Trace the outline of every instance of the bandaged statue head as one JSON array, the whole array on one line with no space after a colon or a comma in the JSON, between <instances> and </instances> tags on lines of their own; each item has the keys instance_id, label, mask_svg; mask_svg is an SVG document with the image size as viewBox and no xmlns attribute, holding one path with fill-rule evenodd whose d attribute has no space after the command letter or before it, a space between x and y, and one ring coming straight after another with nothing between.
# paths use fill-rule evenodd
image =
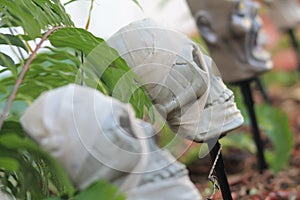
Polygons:
<instances>
[{"instance_id":1,"label":"bandaged statue head","mask_svg":"<svg viewBox=\"0 0 300 200\"><path fill-rule=\"evenodd\" d=\"M300 6L297 0L264 0L265 4L266 4L268 9L267 10L269 13L272 20L279 29L284 30L296 28L298 24L299 26L300 20Z\"/></svg>"},{"instance_id":2,"label":"bandaged statue head","mask_svg":"<svg viewBox=\"0 0 300 200\"><path fill-rule=\"evenodd\" d=\"M165 150L161 150L156 146L152 137L154 133L151 125L135 118L134 113L129 105L120 102L110 97L105 96L94 89L72 84L42 94L26 111L21 120L22 126L30 136L40 144L43 149L47 151L60 162L77 188L82 189L88 186L98 180L106 180L118 186L120 192L124 192L128 200L177 199L201 199L200 194L188 177L185 166L177 162L175 158ZM181 191L181 195L176 193Z\"/></svg>"},{"instance_id":3,"label":"bandaged statue head","mask_svg":"<svg viewBox=\"0 0 300 200\"><path fill-rule=\"evenodd\" d=\"M143 158L142 155L146 147L138 138L143 137L143 131L136 125L134 113L130 106L123 104L92 89L74 85L69 85L43 94L27 109L21 120L22 125L28 134L55 157L60 161L78 188L83 188L100 178L104 178L108 181L112 181L133 171ZM112 159L116 154L118 159ZM105 171L105 177L102 177Z\"/></svg>"},{"instance_id":4,"label":"bandaged statue head","mask_svg":"<svg viewBox=\"0 0 300 200\"><path fill-rule=\"evenodd\" d=\"M145 19L129 24L120 30L107 41L109 45L116 49L142 81L141 85L149 95L153 103L160 114L165 117L170 127L174 132L184 136L195 141L200 142L215 138L219 138L221 134L239 126L243 121L242 117L233 100L233 94L223 83L221 79L217 68L213 61L207 56L203 55L200 49L197 45L184 35L161 27L149 19Z\"/></svg>"},{"instance_id":5,"label":"bandaged statue head","mask_svg":"<svg viewBox=\"0 0 300 200\"><path fill-rule=\"evenodd\" d=\"M272 68L272 63L270 59L270 54L264 50L257 40L262 23L258 15L258 4L249 0L187 0L192 13L195 19L202 37L206 42L212 57L219 67L222 77L225 82L237 82L253 78L262 73Z\"/></svg>"}]
</instances>

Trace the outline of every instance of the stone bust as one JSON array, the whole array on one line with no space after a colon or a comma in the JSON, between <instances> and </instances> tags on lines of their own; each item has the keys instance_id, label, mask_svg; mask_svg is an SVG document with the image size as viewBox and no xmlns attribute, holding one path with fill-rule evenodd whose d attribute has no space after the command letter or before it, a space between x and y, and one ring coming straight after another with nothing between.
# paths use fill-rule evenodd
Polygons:
<instances>
[{"instance_id":1,"label":"stone bust","mask_svg":"<svg viewBox=\"0 0 300 200\"><path fill-rule=\"evenodd\" d=\"M176 133L196 142L204 142L211 139L217 139L222 136L227 132L239 126L243 123L243 118L235 105L233 93L224 84L221 78L217 67L211 58L203 54L199 46L186 36L182 34L168 29L162 26L150 19L145 19L133 22L121 29L116 33L107 41L110 46L116 49L142 81L140 84L148 94L159 113L163 116L174 133Z\"/></svg>"},{"instance_id":2,"label":"stone bust","mask_svg":"<svg viewBox=\"0 0 300 200\"><path fill-rule=\"evenodd\" d=\"M270 54L266 51L263 48L258 42L259 31L260 31L262 24L260 17L258 15L258 4L249 0L187 0L189 6L192 14L194 17L198 28L202 37L206 43L213 59L219 67L222 77L225 82L233 83L251 79L271 69L272 67L272 62L270 58Z\"/></svg>"}]
</instances>

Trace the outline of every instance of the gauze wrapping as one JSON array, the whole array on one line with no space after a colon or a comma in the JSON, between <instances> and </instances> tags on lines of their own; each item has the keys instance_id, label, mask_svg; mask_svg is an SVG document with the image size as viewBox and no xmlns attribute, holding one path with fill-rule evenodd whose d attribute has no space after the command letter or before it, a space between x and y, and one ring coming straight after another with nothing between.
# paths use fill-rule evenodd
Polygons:
<instances>
[{"instance_id":1,"label":"gauze wrapping","mask_svg":"<svg viewBox=\"0 0 300 200\"><path fill-rule=\"evenodd\" d=\"M166 119L170 127L174 132L187 138L198 142L202 142L209 139L218 138L222 134L240 125L243 121L239 111L236 107L232 99L233 95L231 91L226 88L220 77L215 77L212 71L217 71L216 67L212 69L212 62L207 56L203 55L198 45L182 34L169 30L158 25L150 19L145 19L131 23L121 29L110 38L107 43L118 51L121 56L133 70L142 80L140 84L149 95L158 112ZM216 104L224 104L219 106Z\"/></svg>"},{"instance_id":2,"label":"gauze wrapping","mask_svg":"<svg viewBox=\"0 0 300 200\"><path fill-rule=\"evenodd\" d=\"M14 198L10 195L1 190L0 191L0 199L3 200L13 200L16 198Z\"/></svg>"},{"instance_id":3,"label":"gauze wrapping","mask_svg":"<svg viewBox=\"0 0 300 200\"><path fill-rule=\"evenodd\" d=\"M103 179L113 183L117 180L119 186L122 191L126 191L130 188L134 187L139 181L138 175L134 174L143 172L144 166L148 155L143 155L147 150L147 142L138 138L144 138L144 132L134 122L135 117L132 108L128 105L123 104L114 99L108 97L93 89L71 84L42 94L26 111L21 120L22 125L28 134L53 156L58 159L76 186L81 189L86 187L93 182L99 179ZM132 178L129 176L137 176Z\"/></svg>"},{"instance_id":4,"label":"gauze wrapping","mask_svg":"<svg viewBox=\"0 0 300 200\"><path fill-rule=\"evenodd\" d=\"M123 104L92 89L76 85L68 85L43 94L27 109L21 120L22 125L30 136L34 139L47 151L52 155L59 160L76 186L82 189L99 179L104 179L119 186L120 190L126 194L128 200L137 200L154 199L158 200L171 199L179 199L198 200L202 199L198 191L190 180L185 166L180 163L166 150L159 149L156 145L153 136L155 134L151 125L135 118L130 106Z\"/></svg>"},{"instance_id":5,"label":"gauze wrapping","mask_svg":"<svg viewBox=\"0 0 300 200\"><path fill-rule=\"evenodd\" d=\"M139 121L144 130L147 136L147 143L149 147L148 157L148 161L143 174L137 187L127 193L127 200L166 200L164 199L181 200L185 199L188 200L201 200L202 198L198 190L191 181L188 175L188 171L184 165L176 161L176 160L167 150L158 148L155 142L154 138L155 132L151 125L143 121Z\"/></svg>"}]
</instances>

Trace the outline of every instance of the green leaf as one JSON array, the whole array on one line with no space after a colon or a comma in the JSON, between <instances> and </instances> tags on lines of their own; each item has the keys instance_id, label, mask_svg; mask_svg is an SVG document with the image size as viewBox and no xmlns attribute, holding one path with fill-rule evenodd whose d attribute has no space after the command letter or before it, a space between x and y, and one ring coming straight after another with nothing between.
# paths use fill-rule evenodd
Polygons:
<instances>
[{"instance_id":1,"label":"green leaf","mask_svg":"<svg viewBox=\"0 0 300 200\"><path fill-rule=\"evenodd\" d=\"M3 25L7 25L11 27L15 27L19 26L23 28L25 33L32 39L34 39L41 36L43 31L48 29L52 26L61 26L59 25L73 26L73 23L64 8L58 0L30 0L32 1L24 0L15 0L11 1L5 0L0 0L1 5L0 10L2 17L0 17L5 19L5 23Z\"/></svg>"},{"instance_id":2,"label":"green leaf","mask_svg":"<svg viewBox=\"0 0 300 200\"><path fill-rule=\"evenodd\" d=\"M15 159L8 157L0 157L0 167L5 169L6 170L13 171L17 171L19 169L19 165L18 161L15 160Z\"/></svg>"},{"instance_id":3,"label":"green leaf","mask_svg":"<svg viewBox=\"0 0 300 200\"><path fill-rule=\"evenodd\" d=\"M6 54L1 52L0 53L0 66L7 67L13 75L15 78L17 75L17 69L15 64L12 58Z\"/></svg>"},{"instance_id":4,"label":"green leaf","mask_svg":"<svg viewBox=\"0 0 300 200\"><path fill-rule=\"evenodd\" d=\"M292 139L293 139L291 130L290 130L288 118L280 109L272 107L268 105L261 105L257 106L258 114L258 119L261 125L265 132L272 142L273 148L271 151L273 153L266 153L267 157L266 157L271 166L271 169L277 172L279 171L288 165L290 157L290 153L292 149L293 145Z\"/></svg>"},{"instance_id":5,"label":"green leaf","mask_svg":"<svg viewBox=\"0 0 300 200\"><path fill-rule=\"evenodd\" d=\"M78 28L63 28L54 32L49 38L50 41L53 46L58 47L69 47L77 50L82 51L87 55L95 48L103 42L104 42L104 40L100 38L95 37L94 35L84 29Z\"/></svg>"},{"instance_id":6,"label":"green leaf","mask_svg":"<svg viewBox=\"0 0 300 200\"><path fill-rule=\"evenodd\" d=\"M19 135L10 133L11 134L0 134L0 145L4 147L13 151L22 152L26 151L30 153L30 158L35 158L34 160L42 159L47 167L47 171L49 171L52 175L50 179L54 180L58 189L60 195L67 194L70 196L73 195L75 190L68 176L65 172L60 164L53 158L49 154L45 152L35 143L29 139L20 137ZM26 181L23 183L30 183L30 179L34 179L36 183L36 179L41 175L36 174L37 172L30 174L25 174L23 175ZM31 169L28 165L23 164L19 166L26 168L22 170L30 171ZM39 183L38 185L34 187L40 187ZM27 187L31 188L30 186Z\"/></svg>"},{"instance_id":7,"label":"green leaf","mask_svg":"<svg viewBox=\"0 0 300 200\"><path fill-rule=\"evenodd\" d=\"M27 52L28 52L28 50L26 46L23 41L22 41L20 36L17 36L8 34L4 34L0 33L0 44L12 45L14 46L21 47L23 49Z\"/></svg>"},{"instance_id":8,"label":"green leaf","mask_svg":"<svg viewBox=\"0 0 300 200\"><path fill-rule=\"evenodd\" d=\"M26 101L28 105L43 92L58 87L71 83L75 82L79 72L79 68L81 67L81 62L79 57L73 49L69 48L54 48L50 48L40 49L42 50L36 57L31 64L30 68L25 77L20 87L16 96L16 100ZM0 99L4 100L7 99L12 87L14 86L16 79L16 75L12 76L0 78L1 90L5 90L8 92L0 94ZM19 64L18 66L19 70L24 65ZM1 110L1 103L0 108Z\"/></svg>"},{"instance_id":9,"label":"green leaf","mask_svg":"<svg viewBox=\"0 0 300 200\"><path fill-rule=\"evenodd\" d=\"M143 82L134 73L124 60L119 55L117 51L107 45L107 43L102 39L96 37L84 29L74 28L62 28L52 34L49 38L52 45L56 47L69 47L79 51L83 52L85 56L83 65L82 67L85 74L84 80L87 85L93 88L101 88L101 90L108 90L109 94L123 102L127 103L130 102L136 112L138 118L142 118L144 113L145 108L149 109L152 105L151 101L144 91L136 84Z\"/></svg>"},{"instance_id":10,"label":"green leaf","mask_svg":"<svg viewBox=\"0 0 300 200\"><path fill-rule=\"evenodd\" d=\"M73 2L78 1L76 0L69 0L68 2L64 3L64 7L65 6Z\"/></svg>"},{"instance_id":11,"label":"green leaf","mask_svg":"<svg viewBox=\"0 0 300 200\"><path fill-rule=\"evenodd\" d=\"M6 1L2 0L2 3L1 3L15 19L12 19L12 21L18 24L22 25L22 28L23 26L25 32L32 36L32 38L38 37L41 36L41 30L33 16L31 12L29 12L29 8L24 7L23 2L23 0L18 0L18 3L11 1ZM3 10L2 10L3 13L8 12ZM24 12L24 10L27 10L27 12ZM22 16L19 15L22 14Z\"/></svg>"},{"instance_id":12,"label":"green leaf","mask_svg":"<svg viewBox=\"0 0 300 200\"><path fill-rule=\"evenodd\" d=\"M76 196L75 195L74 200L88 200L86 199L93 200L99 199L108 200L125 200L125 196L121 194L119 194L117 188L114 186L104 181L98 181L90 186L86 189L81 192Z\"/></svg>"},{"instance_id":13,"label":"green leaf","mask_svg":"<svg viewBox=\"0 0 300 200\"><path fill-rule=\"evenodd\" d=\"M142 7L138 1L139 0L131 0L142 10L144 9Z\"/></svg>"},{"instance_id":14,"label":"green leaf","mask_svg":"<svg viewBox=\"0 0 300 200\"><path fill-rule=\"evenodd\" d=\"M0 136L4 134L16 133L17 134L21 137L24 137L23 130L20 124L20 123L13 121L6 121L3 126L0 132Z\"/></svg>"}]
</instances>

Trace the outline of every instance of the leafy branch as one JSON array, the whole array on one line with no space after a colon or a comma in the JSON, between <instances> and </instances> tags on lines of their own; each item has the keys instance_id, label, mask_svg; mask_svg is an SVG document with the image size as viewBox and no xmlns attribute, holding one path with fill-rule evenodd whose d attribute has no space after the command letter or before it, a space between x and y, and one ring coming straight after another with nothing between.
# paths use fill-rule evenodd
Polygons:
<instances>
[{"instance_id":1,"label":"leafy branch","mask_svg":"<svg viewBox=\"0 0 300 200\"><path fill-rule=\"evenodd\" d=\"M36 56L38 51L42 46L42 45L53 32L63 27L61 26L59 27L55 27L46 32L43 36L41 40L38 44L22 69L22 70L15 84L12 92L9 98L1 115L0 120L0 129L1 131L4 122L11 106L16 96L16 94L24 78L26 73L29 69L30 65Z\"/></svg>"},{"instance_id":2,"label":"leafy branch","mask_svg":"<svg viewBox=\"0 0 300 200\"><path fill-rule=\"evenodd\" d=\"M0 49L0 96L0 108L3 112L0 118L0 180L3 185L3 189L18 199L58 199L62 198L83 199L89 199L89 197L95 197L103 199L125 199L115 194L117 189L106 183L98 183L77 194L69 178L60 164L43 150L26 135L19 123L19 118L30 103L43 92L74 82L95 88L107 95L112 95L121 78L126 74L127 78L116 96L119 100L131 103L140 119L146 114L151 115L146 111L152 105L150 100L141 88L137 87L138 78L134 76L129 67L116 51L107 45L103 39L96 37L84 29L75 28L73 23L64 8L58 0L0 0L0 28L11 29L10 34L0 34L0 44L8 45L12 50L18 50L8 54L4 49ZM94 1L92 1L89 16L91 15ZM82 76L82 82L78 83L78 76ZM86 27L88 28L90 21L89 17ZM129 100L124 97L131 95ZM50 45L45 41L50 41Z\"/></svg>"}]
</instances>

